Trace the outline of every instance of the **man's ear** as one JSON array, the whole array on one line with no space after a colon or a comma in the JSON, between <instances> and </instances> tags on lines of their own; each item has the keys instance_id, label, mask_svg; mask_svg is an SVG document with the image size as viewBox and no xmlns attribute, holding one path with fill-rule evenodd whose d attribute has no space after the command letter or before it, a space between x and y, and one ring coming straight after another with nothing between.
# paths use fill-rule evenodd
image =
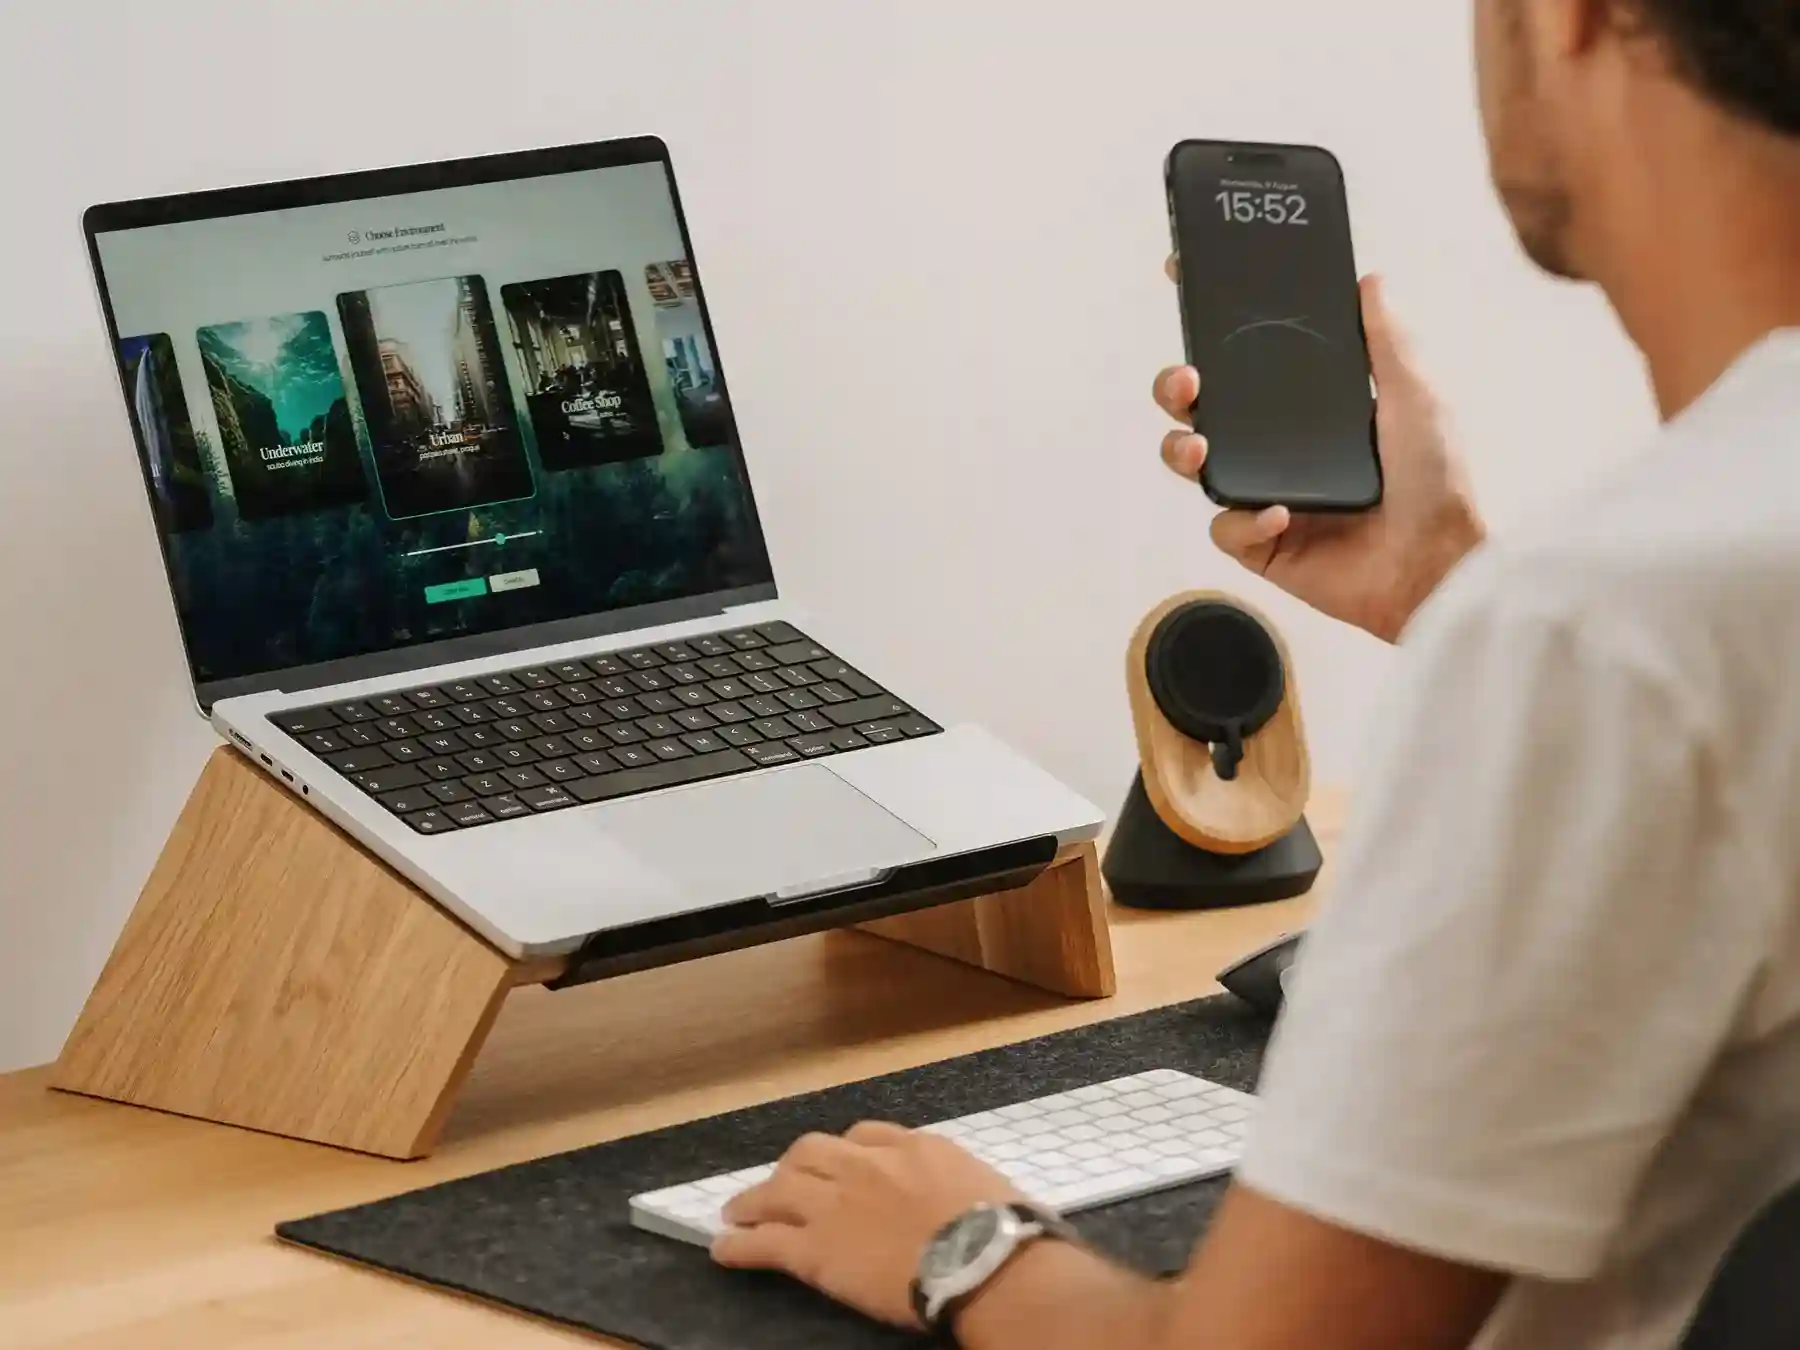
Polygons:
<instances>
[{"instance_id":1,"label":"man's ear","mask_svg":"<svg viewBox=\"0 0 1800 1350\"><path fill-rule=\"evenodd\" d=\"M1641 25L1641 18L1637 11L1637 0L1517 0L1529 13L1530 39L1538 49L1537 55L1555 60L1579 59L1591 55L1595 48L1610 37L1614 38Z\"/></svg>"}]
</instances>

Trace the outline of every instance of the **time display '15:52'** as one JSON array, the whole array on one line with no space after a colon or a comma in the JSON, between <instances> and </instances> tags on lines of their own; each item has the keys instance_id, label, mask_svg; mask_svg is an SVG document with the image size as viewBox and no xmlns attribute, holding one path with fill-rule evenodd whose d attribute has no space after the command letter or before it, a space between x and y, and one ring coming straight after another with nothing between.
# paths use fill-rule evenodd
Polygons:
<instances>
[{"instance_id":1,"label":"time display '15:52'","mask_svg":"<svg viewBox=\"0 0 1800 1350\"><path fill-rule=\"evenodd\" d=\"M1307 199L1299 194L1274 191L1262 192L1246 190L1220 191L1214 198L1220 205L1226 221L1240 223L1266 223L1274 225L1309 225Z\"/></svg>"}]
</instances>

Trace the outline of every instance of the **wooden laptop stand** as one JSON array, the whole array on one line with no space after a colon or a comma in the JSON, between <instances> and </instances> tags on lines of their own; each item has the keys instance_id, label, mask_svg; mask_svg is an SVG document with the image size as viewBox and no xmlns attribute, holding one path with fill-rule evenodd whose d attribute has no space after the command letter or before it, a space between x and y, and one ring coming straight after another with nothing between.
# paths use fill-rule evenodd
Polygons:
<instances>
[{"instance_id":1,"label":"wooden laptop stand","mask_svg":"<svg viewBox=\"0 0 1800 1350\"><path fill-rule=\"evenodd\" d=\"M416 1158L431 1152L468 1072L511 989L555 980L569 958L519 962L496 950L236 751L223 746L212 754L52 1072L54 1088L393 1158ZM1116 985L1094 846L1068 848L1028 886L866 924L865 930L1069 997L1106 998Z\"/></svg>"}]
</instances>

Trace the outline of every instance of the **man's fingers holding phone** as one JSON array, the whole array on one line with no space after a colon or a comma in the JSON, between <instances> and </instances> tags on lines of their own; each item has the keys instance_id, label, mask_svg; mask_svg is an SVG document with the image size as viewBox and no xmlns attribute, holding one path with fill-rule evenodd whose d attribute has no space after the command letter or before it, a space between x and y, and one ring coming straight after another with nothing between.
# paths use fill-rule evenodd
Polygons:
<instances>
[{"instance_id":1,"label":"man's fingers holding phone","mask_svg":"<svg viewBox=\"0 0 1800 1350\"><path fill-rule=\"evenodd\" d=\"M1266 571L1281 537L1293 522L1287 507L1275 506L1256 512L1244 510L1228 510L1215 516L1211 525L1211 535L1216 547L1240 564L1259 573Z\"/></svg>"}]
</instances>

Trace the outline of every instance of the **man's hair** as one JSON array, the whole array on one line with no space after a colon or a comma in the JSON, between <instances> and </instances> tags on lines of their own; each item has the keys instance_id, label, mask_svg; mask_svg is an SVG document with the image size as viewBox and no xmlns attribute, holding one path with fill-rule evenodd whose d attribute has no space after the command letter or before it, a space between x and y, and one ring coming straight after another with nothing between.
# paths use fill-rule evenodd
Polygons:
<instances>
[{"instance_id":1,"label":"man's hair","mask_svg":"<svg viewBox=\"0 0 1800 1350\"><path fill-rule=\"evenodd\" d=\"M1800 137L1800 0L1631 0L1667 47L1679 74L1725 107L1778 131Z\"/></svg>"}]
</instances>

